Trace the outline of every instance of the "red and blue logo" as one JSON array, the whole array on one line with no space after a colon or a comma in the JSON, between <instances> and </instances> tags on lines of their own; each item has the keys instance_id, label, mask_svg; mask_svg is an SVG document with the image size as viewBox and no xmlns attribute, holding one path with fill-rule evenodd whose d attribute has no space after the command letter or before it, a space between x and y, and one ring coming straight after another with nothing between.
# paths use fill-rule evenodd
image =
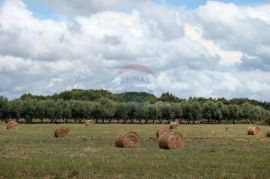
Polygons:
<instances>
[{"instance_id":1,"label":"red and blue logo","mask_svg":"<svg viewBox=\"0 0 270 179\"><path fill-rule=\"evenodd\" d=\"M148 91L149 93L149 89L152 83L155 79L155 76L152 70L148 67L144 65L138 64L129 64L120 68L116 75L115 79L113 80L114 84L118 85L117 89L124 91Z\"/></svg>"}]
</instances>

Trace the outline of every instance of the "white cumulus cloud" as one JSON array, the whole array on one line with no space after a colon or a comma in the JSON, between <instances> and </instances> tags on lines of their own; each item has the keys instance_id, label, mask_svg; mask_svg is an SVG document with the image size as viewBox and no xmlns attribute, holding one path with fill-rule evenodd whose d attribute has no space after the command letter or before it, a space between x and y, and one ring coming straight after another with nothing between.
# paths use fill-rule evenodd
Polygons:
<instances>
[{"instance_id":1,"label":"white cumulus cloud","mask_svg":"<svg viewBox=\"0 0 270 179\"><path fill-rule=\"evenodd\" d=\"M269 4L251 7L213 1L208 1L208 3L195 9L188 10L148 0L128 1L119 0L115 1L64 1L45 1L48 7L54 7L58 14L67 13L69 18L59 19L45 18L41 19L35 16L33 12L26 6L31 0L26 1L18 0L5 0L0 6L0 77L1 83L0 94L13 98L27 92L38 94L51 94L73 88L103 88L118 92L124 87L116 83L117 73L124 66L130 64L141 64L154 71L149 84L141 85L138 90L150 91L158 95L164 92L169 91L180 97L198 96L211 97L248 97L263 100L270 100L270 81L267 77L270 66L269 54L270 50L270 13ZM131 86L130 90L136 89Z\"/></svg>"}]
</instances>

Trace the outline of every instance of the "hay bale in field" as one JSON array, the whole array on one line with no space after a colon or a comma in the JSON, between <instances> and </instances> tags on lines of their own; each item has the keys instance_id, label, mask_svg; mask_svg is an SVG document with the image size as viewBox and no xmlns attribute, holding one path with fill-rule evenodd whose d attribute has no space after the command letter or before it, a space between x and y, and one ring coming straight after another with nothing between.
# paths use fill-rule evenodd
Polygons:
<instances>
[{"instance_id":1,"label":"hay bale in field","mask_svg":"<svg viewBox=\"0 0 270 179\"><path fill-rule=\"evenodd\" d=\"M139 137L137 133L135 132L130 131L130 132L125 133L121 133L116 137L115 144L116 147L125 148L134 148L138 145L140 140L139 141Z\"/></svg>"},{"instance_id":2,"label":"hay bale in field","mask_svg":"<svg viewBox=\"0 0 270 179\"><path fill-rule=\"evenodd\" d=\"M169 127L171 128L169 129L174 129L178 128L179 124L180 123L174 122L170 122Z\"/></svg>"},{"instance_id":3,"label":"hay bale in field","mask_svg":"<svg viewBox=\"0 0 270 179\"><path fill-rule=\"evenodd\" d=\"M270 129L269 129L266 134L266 137L270 137Z\"/></svg>"},{"instance_id":4,"label":"hay bale in field","mask_svg":"<svg viewBox=\"0 0 270 179\"><path fill-rule=\"evenodd\" d=\"M170 132L171 131L169 127L161 127L161 128L157 130L156 135L156 136L158 139L163 135Z\"/></svg>"},{"instance_id":5,"label":"hay bale in field","mask_svg":"<svg viewBox=\"0 0 270 179\"><path fill-rule=\"evenodd\" d=\"M256 135L260 132L260 128L258 127L249 127L247 130L247 134L250 135Z\"/></svg>"},{"instance_id":6,"label":"hay bale in field","mask_svg":"<svg viewBox=\"0 0 270 179\"><path fill-rule=\"evenodd\" d=\"M257 135L260 131L260 128L259 127L255 127L255 131Z\"/></svg>"},{"instance_id":7,"label":"hay bale in field","mask_svg":"<svg viewBox=\"0 0 270 179\"><path fill-rule=\"evenodd\" d=\"M85 122L85 126L88 127L92 127L95 123L95 121L93 120L86 120Z\"/></svg>"},{"instance_id":8,"label":"hay bale in field","mask_svg":"<svg viewBox=\"0 0 270 179\"><path fill-rule=\"evenodd\" d=\"M58 138L59 137L66 137L64 136L68 135L69 131L69 129L64 127L59 127L61 128L57 128L54 133L54 136Z\"/></svg>"},{"instance_id":9,"label":"hay bale in field","mask_svg":"<svg viewBox=\"0 0 270 179\"><path fill-rule=\"evenodd\" d=\"M13 129L17 129L18 123L14 121L9 121L6 126L7 126L7 128L8 130Z\"/></svg>"},{"instance_id":10,"label":"hay bale in field","mask_svg":"<svg viewBox=\"0 0 270 179\"><path fill-rule=\"evenodd\" d=\"M248 135L254 135L254 131L253 127L248 127L247 132Z\"/></svg>"},{"instance_id":11,"label":"hay bale in field","mask_svg":"<svg viewBox=\"0 0 270 179\"><path fill-rule=\"evenodd\" d=\"M174 131L172 131L166 134L162 135L158 143L159 143L159 147L162 149L173 149L173 150L182 148L183 146L184 148L184 143L182 134L178 132Z\"/></svg>"}]
</instances>

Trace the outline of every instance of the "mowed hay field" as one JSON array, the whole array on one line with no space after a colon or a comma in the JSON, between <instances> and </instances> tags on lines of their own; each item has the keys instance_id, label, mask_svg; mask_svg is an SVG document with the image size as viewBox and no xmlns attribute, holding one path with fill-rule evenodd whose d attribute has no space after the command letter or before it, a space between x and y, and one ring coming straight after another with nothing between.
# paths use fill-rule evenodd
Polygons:
<instances>
[{"instance_id":1,"label":"mowed hay field","mask_svg":"<svg viewBox=\"0 0 270 179\"><path fill-rule=\"evenodd\" d=\"M98 125L88 128L83 125L74 124L48 125L50 124L19 125L17 130L6 130L5 124L0 125L0 178L270 178L270 138L266 138L266 132L270 126L260 126L261 132L256 136L251 136L247 135L247 129L249 125L181 125L177 130L183 134L185 142L185 147L179 151L159 149L155 134L156 130L163 125L121 125L116 124ZM114 145L114 140L118 132L134 131L138 133L140 137L140 143L137 149L128 149L116 148ZM54 130L61 126L69 128L69 133L67 137L63 138L54 138Z\"/></svg>"}]
</instances>

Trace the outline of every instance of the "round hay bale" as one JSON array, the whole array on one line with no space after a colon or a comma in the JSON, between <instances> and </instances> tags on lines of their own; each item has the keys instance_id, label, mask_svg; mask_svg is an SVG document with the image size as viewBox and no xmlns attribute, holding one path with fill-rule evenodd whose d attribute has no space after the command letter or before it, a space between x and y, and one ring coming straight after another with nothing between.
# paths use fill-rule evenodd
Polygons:
<instances>
[{"instance_id":1,"label":"round hay bale","mask_svg":"<svg viewBox=\"0 0 270 179\"><path fill-rule=\"evenodd\" d=\"M260 132L260 128L258 127L249 127L247 130L247 134L250 135L256 135Z\"/></svg>"},{"instance_id":2,"label":"round hay bale","mask_svg":"<svg viewBox=\"0 0 270 179\"><path fill-rule=\"evenodd\" d=\"M169 127L171 128L169 129L174 129L178 128L179 124L180 123L174 122L170 122Z\"/></svg>"},{"instance_id":3,"label":"round hay bale","mask_svg":"<svg viewBox=\"0 0 270 179\"><path fill-rule=\"evenodd\" d=\"M170 149L174 150L179 149L183 147L184 147L183 137L181 133L174 131L172 131L168 133L163 135L160 139L159 142L159 147L162 149Z\"/></svg>"},{"instance_id":4,"label":"round hay bale","mask_svg":"<svg viewBox=\"0 0 270 179\"><path fill-rule=\"evenodd\" d=\"M171 130L167 127L161 127L161 128L157 130L156 135L157 138L159 139L162 135L170 132Z\"/></svg>"},{"instance_id":5,"label":"round hay bale","mask_svg":"<svg viewBox=\"0 0 270 179\"><path fill-rule=\"evenodd\" d=\"M260 132L260 128L258 127L252 127L253 132L254 134L252 135L256 135Z\"/></svg>"},{"instance_id":6,"label":"round hay bale","mask_svg":"<svg viewBox=\"0 0 270 179\"><path fill-rule=\"evenodd\" d=\"M6 126L7 126L8 131L9 130L13 129L17 129L18 123L14 121L9 121Z\"/></svg>"},{"instance_id":7,"label":"round hay bale","mask_svg":"<svg viewBox=\"0 0 270 179\"><path fill-rule=\"evenodd\" d=\"M255 134L258 134L260 132L260 128L259 127L255 127Z\"/></svg>"},{"instance_id":8,"label":"round hay bale","mask_svg":"<svg viewBox=\"0 0 270 179\"><path fill-rule=\"evenodd\" d=\"M69 131L69 129L64 127L59 127L61 128L57 128L54 133L54 136L58 138L59 137L66 137L64 136L68 135Z\"/></svg>"},{"instance_id":9,"label":"round hay bale","mask_svg":"<svg viewBox=\"0 0 270 179\"><path fill-rule=\"evenodd\" d=\"M270 129L269 129L266 134L266 137L270 137Z\"/></svg>"},{"instance_id":10,"label":"round hay bale","mask_svg":"<svg viewBox=\"0 0 270 179\"><path fill-rule=\"evenodd\" d=\"M121 133L116 137L115 144L116 147L125 148L135 148L139 143L139 138L138 133L130 131L132 132L122 133Z\"/></svg>"},{"instance_id":11,"label":"round hay bale","mask_svg":"<svg viewBox=\"0 0 270 179\"><path fill-rule=\"evenodd\" d=\"M85 126L88 127L92 127L95 123L95 121L93 120L86 120L85 122Z\"/></svg>"},{"instance_id":12,"label":"round hay bale","mask_svg":"<svg viewBox=\"0 0 270 179\"><path fill-rule=\"evenodd\" d=\"M253 127L248 127L247 132L248 135L254 135L254 131Z\"/></svg>"}]
</instances>

